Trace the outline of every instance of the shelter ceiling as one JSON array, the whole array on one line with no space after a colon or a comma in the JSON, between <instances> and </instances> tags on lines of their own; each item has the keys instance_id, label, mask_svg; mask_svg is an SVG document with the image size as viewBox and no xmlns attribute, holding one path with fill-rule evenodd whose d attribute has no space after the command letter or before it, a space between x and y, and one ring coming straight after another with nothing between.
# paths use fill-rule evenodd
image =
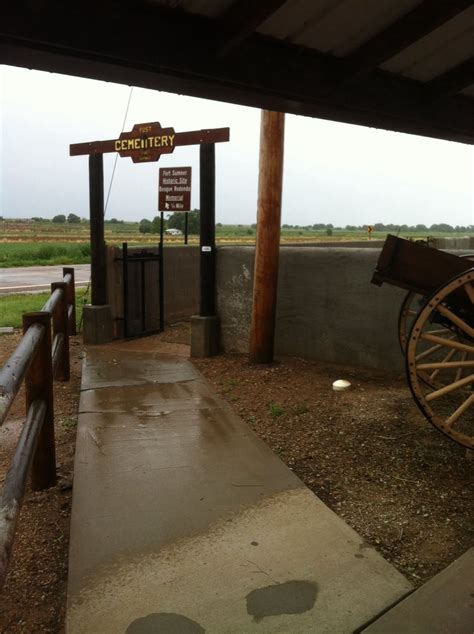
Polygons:
<instances>
[{"instance_id":1,"label":"shelter ceiling","mask_svg":"<svg viewBox=\"0 0 474 634\"><path fill-rule=\"evenodd\" d=\"M468 0L261 0L254 2L247 0L113 0L75 4L41 0L22 0L2 5L0 12L0 62L107 80L311 116L472 143L474 138L474 1Z\"/></svg>"}]
</instances>

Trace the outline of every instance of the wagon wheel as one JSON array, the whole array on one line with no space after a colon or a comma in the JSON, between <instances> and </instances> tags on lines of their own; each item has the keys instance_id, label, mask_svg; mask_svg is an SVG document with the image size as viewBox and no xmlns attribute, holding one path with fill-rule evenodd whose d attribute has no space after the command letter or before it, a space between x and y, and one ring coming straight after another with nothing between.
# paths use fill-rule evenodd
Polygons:
<instances>
[{"instance_id":1,"label":"wagon wheel","mask_svg":"<svg viewBox=\"0 0 474 634\"><path fill-rule=\"evenodd\" d=\"M428 420L442 432L460 444L472 449L474 448L474 267L452 279L427 300L413 323L408 342L406 360L408 381L416 403ZM427 373L431 379L432 384L427 384L426 379ZM438 380L441 387L433 385Z\"/></svg>"},{"instance_id":2,"label":"wagon wheel","mask_svg":"<svg viewBox=\"0 0 474 634\"><path fill-rule=\"evenodd\" d=\"M399 341L402 352L405 356L408 342L408 336L415 317L418 313L419 309L419 302L423 301L423 296L413 291L408 291L408 292L403 301L401 307L398 320L398 327Z\"/></svg>"},{"instance_id":3,"label":"wagon wheel","mask_svg":"<svg viewBox=\"0 0 474 634\"><path fill-rule=\"evenodd\" d=\"M398 319L398 333L400 346L403 354L405 355L408 341L408 337L415 318L424 302L425 302L425 298L421 294L409 290L402 303ZM467 258L474 261L474 254L469 254L460 256L458 257Z\"/></svg>"}]
</instances>

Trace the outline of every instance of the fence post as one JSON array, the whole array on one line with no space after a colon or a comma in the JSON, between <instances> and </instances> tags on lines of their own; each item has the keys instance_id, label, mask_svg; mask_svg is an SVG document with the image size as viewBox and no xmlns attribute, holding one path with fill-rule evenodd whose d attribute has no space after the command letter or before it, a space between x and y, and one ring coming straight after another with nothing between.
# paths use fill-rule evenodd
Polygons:
<instances>
[{"instance_id":1,"label":"fence post","mask_svg":"<svg viewBox=\"0 0 474 634\"><path fill-rule=\"evenodd\" d=\"M54 422L53 387L51 332L51 316L47 311L23 314L23 333L27 331L30 326L36 323L44 327L44 332L41 342L25 377L26 413L33 401L38 400L44 401L46 405L46 413L33 460L31 472L31 485L33 490L40 490L56 485L56 468Z\"/></svg>"},{"instance_id":2,"label":"fence post","mask_svg":"<svg viewBox=\"0 0 474 634\"><path fill-rule=\"evenodd\" d=\"M72 308L71 315L68 314L68 323L69 327L68 329L69 335L76 335L76 307L75 284L75 269L66 267L63 270L63 276L70 274L71 278L71 282L67 284L67 293L66 291L68 309L69 312L69 304Z\"/></svg>"},{"instance_id":3,"label":"fence post","mask_svg":"<svg viewBox=\"0 0 474 634\"><path fill-rule=\"evenodd\" d=\"M57 289L62 291L60 300L52 314L53 333L52 336L53 345L56 335L63 335L63 343L61 348L57 367L55 373L53 368L54 378L60 381L68 381L70 377L70 359L69 348L68 325L68 314L67 285L65 282L55 282L51 284L51 294Z\"/></svg>"}]
</instances>

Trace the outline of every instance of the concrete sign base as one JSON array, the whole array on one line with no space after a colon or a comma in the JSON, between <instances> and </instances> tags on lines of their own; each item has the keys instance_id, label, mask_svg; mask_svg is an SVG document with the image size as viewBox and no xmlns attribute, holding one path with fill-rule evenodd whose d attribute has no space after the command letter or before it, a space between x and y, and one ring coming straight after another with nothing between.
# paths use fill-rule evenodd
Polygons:
<instances>
[{"instance_id":1,"label":"concrete sign base","mask_svg":"<svg viewBox=\"0 0 474 634\"><path fill-rule=\"evenodd\" d=\"M112 318L111 305L106 305L98 306L88 305L84 306L83 317L84 321L83 332L83 340L85 344L102 344L111 342L113 333L112 322Z\"/></svg>"},{"instance_id":2,"label":"concrete sign base","mask_svg":"<svg viewBox=\"0 0 474 634\"><path fill-rule=\"evenodd\" d=\"M217 355L219 350L219 318L216 316L203 316L195 315L191 317L191 357L196 358L204 358Z\"/></svg>"}]
</instances>

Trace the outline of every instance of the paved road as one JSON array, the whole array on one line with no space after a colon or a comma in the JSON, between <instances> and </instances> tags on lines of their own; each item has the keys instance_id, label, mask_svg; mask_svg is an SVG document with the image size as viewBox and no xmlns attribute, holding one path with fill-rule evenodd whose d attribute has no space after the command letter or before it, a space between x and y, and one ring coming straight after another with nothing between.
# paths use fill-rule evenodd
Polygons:
<instances>
[{"instance_id":1,"label":"paved road","mask_svg":"<svg viewBox=\"0 0 474 634\"><path fill-rule=\"evenodd\" d=\"M45 266L23 267L0 269L0 296L9 294L22 293L42 292L49 290L51 282L61 281L63 265L55 265L53 266ZM88 283L90 274L90 264L64 265L65 266L73 266L75 270L76 286L84 286Z\"/></svg>"}]
</instances>

